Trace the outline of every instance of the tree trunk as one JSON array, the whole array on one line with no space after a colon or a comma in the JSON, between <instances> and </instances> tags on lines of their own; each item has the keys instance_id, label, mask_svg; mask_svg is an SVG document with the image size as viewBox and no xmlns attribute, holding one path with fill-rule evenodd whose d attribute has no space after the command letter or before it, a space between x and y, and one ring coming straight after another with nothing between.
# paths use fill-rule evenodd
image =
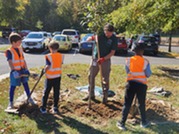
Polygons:
<instances>
[{"instance_id":1,"label":"tree trunk","mask_svg":"<svg viewBox=\"0 0 179 134\"><path fill-rule=\"evenodd\" d=\"M171 30L169 37L169 43L168 52L171 52L171 48L172 38L172 32Z\"/></svg>"}]
</instances>

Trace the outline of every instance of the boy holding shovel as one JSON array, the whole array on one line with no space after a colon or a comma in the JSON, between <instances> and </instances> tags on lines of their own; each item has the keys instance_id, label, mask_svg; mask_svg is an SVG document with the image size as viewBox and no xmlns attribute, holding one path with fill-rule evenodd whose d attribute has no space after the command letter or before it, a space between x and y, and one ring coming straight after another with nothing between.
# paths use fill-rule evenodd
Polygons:
<instances>
[{"instance_id":1,"label":"boy holding shovel","mask_svg":"<svg viewBox=\"0 0 179 134\"><path fill-rule=\"evenodd\" d=\"M41 113L47 113L46 108L48 97L51 90L53 88L54 101L54 105L52 110L54 111L51 111L55 114L59 112L58 109L58 105L60 90L61 78L62 70L63 56L62 54L58 52L59 46L60 45L56 42L52 42L48 45L50 52L50 53L46 55L45 56L46 61L45 72L46 78L45 82L45 86L44 93L42 99L42 106L40 108Z\"/></svg>"},{"instance_id":2,"label":"boy holding shovel","mask_svg":"<svg viewBox=\"0 0 179 134\"><path fill-rule=\"evenodd\" d=\"M13 109L14 105L13 103L15 88L16 90L16 86L20 86L21 84L22 83L27 96L28 97L30 96L30 92L28 82L28 77L30 74L28 70L26 62L24 57L22 48L21 47L22 39L20 35L16 33L11 33L9 37L9 40L12 46L7 50L6 49L5 55L9 64L10 70L11 68L10 77L10 85L9 94L10 98L8 107L6 108L9 109ZM36 104L35 103L31 97L27 100L32 104Z\"/></svg>"},{"instance_id":3,"label":"boy holding shovel","mask_svg":"<svg viewBox=\"0 0 179 134\"><path fill-rule=\"evenodd\" d=\"M125 92L124 104L122 112L122 120L117 122L117 127L122 130L126 130L125 123L126 122L129 111L135 95L136 95L137 99L138 99L140 115L141 115L141 127L145 128L146 127L150 124L146 121L145 106L146 95L147 85L147 78L150 77L151 73L150 65L148 60L143 57L143 56L145 45L144 43L135 43L134 49L135 55L130 58L129 57L126 61L126 67L125 65L127 76L127 82Z\"/></svg>"}]
</instances>

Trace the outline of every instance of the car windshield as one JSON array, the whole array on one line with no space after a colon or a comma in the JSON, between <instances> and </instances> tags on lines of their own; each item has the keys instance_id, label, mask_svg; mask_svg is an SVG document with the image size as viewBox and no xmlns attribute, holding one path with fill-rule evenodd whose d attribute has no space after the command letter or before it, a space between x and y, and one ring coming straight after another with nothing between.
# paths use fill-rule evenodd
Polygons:
<instances>
[{"instance_id":1,"label":"car windshield","mask_svg":"<svg viewBox=\"0 0 179 134\"><path fill-rule=\"evenodd\" d=\"M62 36L56 36L55 35L54 40L61 41L66 41L66 37Z\"/></svg>"},{"instance_id":2,"label":"car windshield","mask_svg":"<svg viewBox=\"0 0 179 134\"><path fill-rule=\"evenodd\" d=\"M155 37L150 37L144 36L146 37L142 37L141 40L146 41L155 41L156 40Z\"/></svg>"},{"instance_id":3,"label":"car windshield","mask_svg":"<svg viewBox=\"0 0 179 134\"><path fill-rule=\"evenodd\" d=\"M93 36L93 34L89 34L85 35L82 39L82 41L86 41L88 37Z\"/></svg>"},{"instance_id":4,"label":"car windshield","mask_svg":"<svg viewBox=\"0 0 179 134\"><path fill-rule=\"evenodd\" d=\"M30 32L30 30L23 30L20 32Z\"/></svg>"},{"instance_id":5,"label":"car windshield","mask_svg":"<svg viewBox=\"0 0 179 134\"><path fill-rule=\"evenodd\" d=\"M64 31L63 34L68 35L76 35L76 32L72 31Z\"/></svg>"},{"instance_id":6,"label":"car windshield","mask_svg":"<svg viewBox=\"0 0 179 134\"><path fill-rule=\"evenodd\" d=\"M38 39L43 38L42 34L27 34L29 35L25 38L34 38Z\"/></svg>"}]
</instances>

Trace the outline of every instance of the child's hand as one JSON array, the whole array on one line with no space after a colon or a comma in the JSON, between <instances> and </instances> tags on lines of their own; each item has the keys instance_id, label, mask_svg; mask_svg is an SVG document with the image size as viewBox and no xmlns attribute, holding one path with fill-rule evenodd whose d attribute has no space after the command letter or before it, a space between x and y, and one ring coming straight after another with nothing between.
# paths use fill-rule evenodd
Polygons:
<instances>
[{"instance_id":1,"label":"child's hand","mask_svg":"<svg viewBox=\"0 0 179 134\"><path fill-rule=\"evenodd\" d=\"M13 77L16 79L20 78L20 73L19 72L14 70L13 72L12 70Z\"/></svg>"}]
</instances>

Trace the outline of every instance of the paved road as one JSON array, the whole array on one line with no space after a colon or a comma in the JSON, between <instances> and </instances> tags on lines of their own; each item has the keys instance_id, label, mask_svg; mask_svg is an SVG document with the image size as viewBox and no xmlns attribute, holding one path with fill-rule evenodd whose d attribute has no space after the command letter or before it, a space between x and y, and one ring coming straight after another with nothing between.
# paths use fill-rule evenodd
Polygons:
<instances>
[{"instance_id":1,"label":"paved road","mask_svg":"<svg viewBox=\"0 0 179 134\"><path fill-rule=\"evenodd\" d=\"M65 56L64 64L78 63L89 64L90 60L91 60L91 56L86 54L81 54L76 51L77 50L73 50L69 53L63 53ZM25 58L27 62L29 68L35 67L39 67L44 65L45 61L44 56L46 53L46 52L44 53L25 53ZM150 62L151 64L156 65L179 65L179 59L171 58L167 58L158 56L156 57L152 56L148 55L150 56L145 56ZM0 75L3 74L8 73L9 71L9 69L8 64L4 55L4 53L0 52ZM119 55L117 56L113 56L112 59L112 64L123 65L125 64L125 61L126 57L129 57L133 55L133 53L132 52L128 52L130 53L126 56ZM179 47L177 47L177 51L179 48ZM0 47L2 46L1 44Z\"/></svg>"}]
</instances>

